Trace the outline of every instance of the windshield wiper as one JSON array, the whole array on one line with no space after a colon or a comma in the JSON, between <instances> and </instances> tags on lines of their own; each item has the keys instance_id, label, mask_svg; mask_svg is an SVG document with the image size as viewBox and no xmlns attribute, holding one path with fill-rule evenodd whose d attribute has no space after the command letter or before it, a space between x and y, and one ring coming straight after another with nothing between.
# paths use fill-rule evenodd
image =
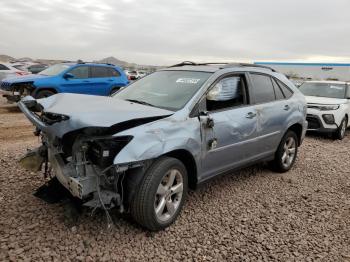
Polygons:
<instances>
[{"instance_id":1,"label":"windshield wiper","mask_svg":"<svg viewBox=\"0 0 350 262\"><path fill-rule=\"evenodd\" d=\"M132 102L144 105L153 106L151 107L156 107L156 106L147 102L139 100L131 99L126 99L126 101Z\"/></svg>"}]
</instances>

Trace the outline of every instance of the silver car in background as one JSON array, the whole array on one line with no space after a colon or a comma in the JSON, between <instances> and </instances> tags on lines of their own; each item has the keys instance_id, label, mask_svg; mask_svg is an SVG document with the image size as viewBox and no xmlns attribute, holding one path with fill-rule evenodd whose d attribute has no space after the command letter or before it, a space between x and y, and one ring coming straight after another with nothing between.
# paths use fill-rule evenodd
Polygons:
<instances>
[{"instance_id":1,"label":"silver car in background","mask_svg":"<svg viewBox=\"0 0 350 262\"><path fill-rule=\"evenodd\" d=\"M24 167L31 170L38 170L44 165L73 196L82 200L86 206L108 210L114 207L122 212L128 211L139 224L150 230L161 230L175 221L185 201L189 188L194 189L199 184L220 174L260 162L265 161L269 162L271 167L278 172L287 172L293 165L307 128L305 98L285 76L269 68L247 64L198 64L191 62L185 62L158 71L143 78L122 89L111 97L102 97L73 94L59 94L43 99L36 100L31 97L25 97L18 106L36 127L35 134L41 137L42 143L39 148L28 153L21 161Z\"/></svg>"}]
</instances>

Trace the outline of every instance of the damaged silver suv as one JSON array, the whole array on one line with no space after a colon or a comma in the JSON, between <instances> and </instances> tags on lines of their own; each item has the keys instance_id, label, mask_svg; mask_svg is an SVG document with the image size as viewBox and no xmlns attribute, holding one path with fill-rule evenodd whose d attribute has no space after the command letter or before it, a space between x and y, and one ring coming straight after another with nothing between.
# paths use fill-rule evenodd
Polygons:
<instances>
[{"instance_id":1,"label":"damaged silver suv","mask_svg":"<svg viewBox=\"0 0 350 262\"><path fill-rule=\"evenodd\" d=\"M46 98L36 100L30 96L19 101L19 107L36 128L35 134L41 138L42 143L39 148L29 152L21 161L27 169L39 170L44 166L73 196L81 200L85 205L93 208L100 207L107 211L113 207L122 212L129 212L138 223L150 230L160 230L174 222L182 209L189 188L193 189L200 183L223 173L259 162L267 161L275 171L282 172L288 171L293 165L307 128L305 98L286 77L267 67L247 64L198 64L191 62L185 62L163 69L141 79L122 89L111 97L106 97L71 94L59 94Z\"/></svg>"}]
</instances>

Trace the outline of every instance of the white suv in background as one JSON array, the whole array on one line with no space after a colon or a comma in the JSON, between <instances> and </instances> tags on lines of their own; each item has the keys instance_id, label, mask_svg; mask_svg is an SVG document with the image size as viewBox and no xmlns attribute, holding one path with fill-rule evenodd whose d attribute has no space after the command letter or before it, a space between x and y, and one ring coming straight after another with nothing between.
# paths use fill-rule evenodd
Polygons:
<instances>
[{"instance_id":1,"label":"white suv in background","mask_svg":"<svg viewBox=\"0 0 350 262\"><path fill-rule=\"evenodd\" d=\"M332 133L334 137L340 140L344 138L346 130L349 125L350 107L350 87L348 83L336 81L306 81L298 89L306 96L307 106L307 112L308 130L328 133Z\"/></svg>"},{"instance_id":2,"label":"white suv in background","mask_svg":"<svg viewBox=\"0 0 350 262\"><path fill-rule=\"evenodd\" d=\"M5 63L0 63L0 82L2 79L9 78L19 76L21 76L29 74L29 73L23 70L20 70L16 68L9 64Z\"/></svg>"}]
</instances>

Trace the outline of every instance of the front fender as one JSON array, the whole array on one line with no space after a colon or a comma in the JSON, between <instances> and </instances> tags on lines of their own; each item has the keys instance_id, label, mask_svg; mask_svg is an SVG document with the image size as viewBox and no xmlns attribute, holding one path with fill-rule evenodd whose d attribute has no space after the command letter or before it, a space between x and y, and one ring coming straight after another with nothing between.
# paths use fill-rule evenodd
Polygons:
<instances>
[{"instance_id":1,"label":"front fender","mask_svg":"<svg viewBox=\"0 0 350 262\"><path fill-rule=\"evenodd\" d=\"M181 149L186 150L192 154L198 163L200 157L201 147L201 140L199 119L195 118L190 118L183 120L175 120L171 118L167 118L156 122L141 126L119 133L117 135L129 135L134 137L114 159L114 164L118 165L157 158L169 152Z\"/></svg>"}]
</instances>

